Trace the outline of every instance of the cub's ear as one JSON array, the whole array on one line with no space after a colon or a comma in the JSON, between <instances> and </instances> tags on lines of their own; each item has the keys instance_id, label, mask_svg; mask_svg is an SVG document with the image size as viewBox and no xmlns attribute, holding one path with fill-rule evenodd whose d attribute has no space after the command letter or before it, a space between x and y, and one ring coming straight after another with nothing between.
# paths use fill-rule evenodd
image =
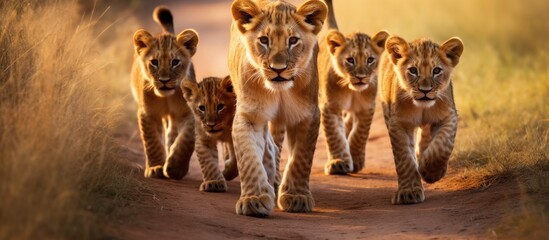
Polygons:
<instances>
[{"instance_id":1,"label":"cub's ear","mask_svg":"<svg viewBox=\"0 0 549 240\"><path fill-rule=\"evenodd\" d=\"M235 22L238 29L241 33L245 33L250 27L245 25L252 23L253 18L258 16L262 12L253 1L249 0L235 0L231 6L231 11L233 19Z\"/></svg>"},{"instance_id":2,"label":"cub's ear","mask_svg":"<svg viewBox=\"0 0 549 240\"><path fill-rule=\"evenodd\" d=\"M221 83L221 88L225 90L228 94L235 95L232 83L229 75L227 75L221 80L220 85Z\"/></svg>"},{"instance_id":3,"label":"cub's ear","mask_svg":"<svg viewBox=\"0 0 549 240\"><path fill-rule=\"evenodd\" d=\"M380 30L372 39L373 47L377 54L381 54L385 48L385 45L386 41L390 34L386 31L384 30Z\"/></svg>"},{"instance_id":4,"label":"cub's ear","mask_svg":"<svg viewBox=\"0 0 549 240\"><path fill-rule=\"evenodd\" d=\"M187 102L191 102L197 97L198 93L198 84L195 82L185 78L185 79L182 80L181 87L183 94L184 97Z\"/></svg>"},{"instance_id":5,"label":"cub's ear","mask_svg":"<svg viewBox=\"0 0 549 240\"><path fill-rule=\"evenodd\" d=\"M396 36L390 36L386 41L385 48L389 55L391 61L395 66L399 60L404 57L406 53L408 50L408 44L403 38Z\"/></svg>"},{"instance_id":6,"label":"cub's ear","mask_svg":"<svg viewBox=\"0 0 549 240\"><path fill-rule=\"evenodd\" d=\"M192 57L196 52L199 39L198 34L195 30L191 29L186 29L177 35L176 39L177 43L186 48L189 52Z\"/></svg>"},{"instance_id":7,"label":"cub's ear","mask_svg":"<svg viewBox=\"0 0 549 240\"><path fill-rule=\"evenodd\" d=\"M143 50L151 45L153 40L153 36L148 32L146 30L140 29L134 33L133 39L135 52L139 55L141 52Z\"/></svg>"},{"instance_id":8,"label":"cub's ear","mask_svg":"<svg viewBox=\"0 0 549 240\"><path fill-rule=\"evenodd\" d=\"M336 30L331 30L326 36L326 40L330 54L334 55L337 48L345 45L346 41L346 40L343 34Z\"/></svg>"},{"instance_id":9,"label":"cub's ear","mask_svg":"<svg viewBox=\"0 0 549 240\"><path fill-rule=\"evenodd\" d=\"M301 5L297 10L297 13L305 17L304 22L310 25L310 29L315 35L319 33L322 29L323 23L326 18L328 11L326 4L322 1L318 0L309 0Z\"/></svg>"},{"instance_id":10,"label":"cub's ear","mask_svg":"<svg viewBox=\"0 0 549 240\"><path fill-rule=\"evenodd\" d=\"M456 37L453 37L441 44L440 48L443 53L445 53L446 57L449 58L453 68L454 67L459 63L460 56L463 54L464 47L463 43L460 38Z\"/></svg>"}]
</instances>

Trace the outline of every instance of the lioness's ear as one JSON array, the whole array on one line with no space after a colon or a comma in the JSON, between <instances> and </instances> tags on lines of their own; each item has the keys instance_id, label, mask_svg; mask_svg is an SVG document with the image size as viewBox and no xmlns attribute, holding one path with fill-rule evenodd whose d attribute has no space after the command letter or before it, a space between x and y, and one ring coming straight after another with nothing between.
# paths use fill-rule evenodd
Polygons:
<instances>
[{"instance_id":1,"label":"lioness's ear","mask_svg":"<svg viewBox=\"0 0 549 240\"><path fill-rule=\"evenodd\" d=\"M177 43L184 47L190 52L191 56L192 56L196 53L197 45L199 41L198 33L195 30L191 29L186 29L177 35L176 39Z\"/></svg>"},{"instance_id":2,"label":"lioness's ear","mask_svg":"<svg viewBox=\"0 0 549 240\"><path fill-rule=\"evenodd\" d=\"M309 0L301 5L297 10L297 13L305 17L304 21L311 26L311 31L316 35L321 31L323 23L326 18L328 11L326 4L322 1L318 0Z\"/></svg>"},{"instance_id":3,"label":"lioness's ear","mask_svg":"<svg viewBox=\"0 0 549 240\"><path fill-rule=\"evenodd\" d=\"M242 33L246 32L247 29L245 25L249 24L253 21L251 20L262 12L253 1L249 0L235 0L231 6L231 10L232 16L237 26L239 31Z\"/></svg>"},{"instance_id":4,"label":"lioness's ear","mask_svg":"<svg viewBox=\"0 0 549 240\"><path fill-rule=\"evenodd\" d=\"M232 95L234 95L234 91L232 83L229 75L222 79L220 85L221 83L221 88L226 90L226 92Z\"/></svg>"},{"instance_id":5,"label":"lioness's ear","mask_svg":"<svg viewBox=\"0 0 549 240\"><path fill-rule=\"evenodd\" d=\"M446 55L450 60L453 67L455 67L459 62L460 57L463 52L464 48L464 46L460 38L456 37L453 37L443 43L440 47L440 48Z\"/></svg>"},{"instance_id":6,"label":"lioness's ear","mask_svg":"<svg viewBox=\"0 0 549 240\"><path fill-rule=\"evenodd\" d=\"M198 93L198 88L197 83L188 79L183 79L181 85L181 87L183 94L184 97L187 102L192 102Z\"/></svg>"},{"instance_id":7,"label":"lioness's ear","mask_svg":"<svg viewBox=\"0 0 549 240\"><path fill-rule=\"evenodd\" d=\"M408 44L404 39L397 36L390 36L386 41L385 48L388 53L390 57L391 62L395 65L397 64L398 60L400 60L405 54L408 49Z\"/></svg>"},{"instance_id":8,"label":"lioness's ear","mask_svg":"<svg viewBox=\"0 0 549 240\"><path fill-rule=\"evenodd\" d=\"M384 51L386 41L390 34L386 31L385 30L381 30L372 38L372 42L374 47L374 50L379 54Z\"/></svg>"},{"instance_id":9,"label":"lioness's ear","mask_svg":"<svg viewBox=\"0 0 549 240\"><path fill-rule=\"evenodd\" d=\"M134 33L133 39L135 52L138 54L145 48L150 47L151 44L153 39L152 35L148 32L146 30L140 29Z\"/></svg>"},{"instance_id":10,"label":"lioness's ear","mask_svg":"<svg viewBox=\"0 0 549 240\"><path fill-rule=\"evenodd\" d=\"M344 36L340 32L336 30L331 30L326 36L326 41L328 45L329 52L333 55L338 47L343 46L346 42L346 40Z\"/></svg>"}]
</instances>

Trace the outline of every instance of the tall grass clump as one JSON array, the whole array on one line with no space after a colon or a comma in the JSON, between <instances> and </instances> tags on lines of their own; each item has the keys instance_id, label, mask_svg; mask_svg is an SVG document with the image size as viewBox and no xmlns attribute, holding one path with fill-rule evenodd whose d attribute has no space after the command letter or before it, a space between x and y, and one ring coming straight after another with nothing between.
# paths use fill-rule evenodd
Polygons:
<instances>
[{"instance_id":1,"label":"tall grass clump","mask_svg":"<svg viewBox=\"0 0 549 240\"><path fill-rule=\"evenodd\" d=\"M119 162L119 148L112 137L118 123L117 104L120 98L109 89L114 81L119 81L102 59L103 46L99 43L95 20L82 18L77 1L56 0L36 1L2 0L0 4L0 196L0 239L86 239L102 237L106 220L116 213L116 207L125 204L130 194L139 185L132 177L131 171Z\"/></svg>"}]
</instances>

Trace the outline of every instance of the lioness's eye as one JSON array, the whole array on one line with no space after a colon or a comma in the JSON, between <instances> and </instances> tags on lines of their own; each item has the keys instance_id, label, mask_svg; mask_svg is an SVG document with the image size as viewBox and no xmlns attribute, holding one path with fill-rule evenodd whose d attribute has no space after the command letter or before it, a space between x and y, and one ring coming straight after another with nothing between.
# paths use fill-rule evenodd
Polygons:
<instances>
[{"instance_id":1,"label":"lioness's eye","mask_svg":"<svg viewBox=\"0 0 549 240\"><path fill-rule=\"evenodd\" d=\"M218 104L217 107L217 111L219 111L223 110L225 106L223 105L225 104Z\"/></svg>"},{"instance_id":2,"label":"lioness's eye","mask_svg":"<svg viewBox=\"0 0 549 240\"><path fill-rule=\"evenodd\" d=\"M156 59L152 59L150 62L151 65L155 67L158 67L158 60Z\"/></svg>"},{"instance_id":3,"label":"lioness's eye","mask_svg":"<svg viewBox=\"0 0 549 240\"><path fill-rule=\"evenodd\" d=\"M267 45L269 42L269 41L268 37L264 36L260 37L259 36L259 40L261 44L263 44Z\"/></svg>"},{"instance_id":4,"label":"lioness's eye","mask_svg":"<svg viewBox=\"0 0 549 240\"><path fill-rule=\"evenodd\" d=\"M202 112L204 112L206 109L204 105L199 105L198 109Z\"/></svg>"},{"instance_id":5,"label":"lioness's eye","mask_svg":"<svg viewBox=\"0 0 549 240\"><path fill-rule=\"evenodd\" d=\"M436 75L441 73L442 69L438 67L435 67L433 70L433 75Z\"/></svg>"},{"instance_id":6,"label":"lioness's eye","mask_svg":"<svg viewBox=\"0 0 549 240\"><path fill-rule=\"evenodd\" d=\"M346 62L352 65L355 63L354 58L350 57L352 58L348 58L347 57Z\"/></svg>"},{"instance_id":7,"label":"lioness's eye","mask_svg":"<svg viewBox=\"0 0 549 240\"><path fill-rule=\"evenodd\" d=\"M180 62L181 61L177 59L173 59L171 65L172 63L172 67L173 67L177 66Z\"/></svg>"},{"instance_id":8,"label":"lioness's eye","mask_svg":"<svg viewBox=\"0 0 549 240\"><path fill-rule=\"evenodd\" d=\"M373 57L369 57L367 60L368 65L369 64L373 62L374 62L375 59Z\"/></svg>"},{"instance_id":9,"label":"lioness's eye","mask_svg":"<svg viewBox=\"0 0 549 240\"><path fill-rule=\"evenodd\" d=\"M410 73L414 75L417 75L418 73L417 68L415 67L410 67L409 70Z\"/></svg>"},{"instance_id":10,"label":"lioness's eye","mask_svg":"<svg viewBox=\"0 0 549 240\"><path fill-rule=\"evenodd\" d=\"M292 46L290 45L295 45L298 41L299 39L296 37L290 37L288 41L289 41L289 45Z\"/></svg>"}]
</instances>

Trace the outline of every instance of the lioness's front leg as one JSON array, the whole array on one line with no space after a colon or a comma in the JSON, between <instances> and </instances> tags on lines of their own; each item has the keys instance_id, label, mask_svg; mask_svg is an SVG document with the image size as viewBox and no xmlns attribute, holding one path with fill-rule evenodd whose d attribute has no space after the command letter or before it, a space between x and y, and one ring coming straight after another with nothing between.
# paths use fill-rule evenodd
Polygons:
<instances>
[{"instance_id":1,"label":"lioness's front leg","mask_svg":"<svg viewBox=\"0 0 549 240\"><path fill-rule=\"evenodd\" d=\"M284 211L293 212L307 212L312 211L314 204L314 200L309 189L309 178L320 125L320 111L316 106L311 117L304 120L293 126L287 126L288 143L290 151L290 155L284 173L278 194L278 207Z\"/></svg>"},{"instance_id":2,"label":"lioness's front leg","mask_svg":"<svg viewBox=\"0 0 549 240\"><path fill-rule=\"evenodd\" d=\"M241 113L237 111L234 119L232 134L235 150L239 175L241 183L241 195L236 205L236 213L241 215L256 216L268 216L272 211L274 206L275 198L274 188L268 183L268 176L263 164L263 160L266 141L265 134L269 134L267 130L267 122L262 122L256 123L246 116L246 113Z\"/></svg>"},{"instance_id":3,"label":"lioness's front leg","mask_svg":"<svg viewBox=\"0 0 549 240\"><path fill-rule=\"evenodd\" d=\"M164 178L162 167L164 163L165 159L165 151L162 145L161 134L162 126L162 122L161 118L153 116L148 115L143 112L138 112L138 122L142 141L144 148L146 160L146 164L144 174L145 177L150 178Z\"/></svg>"},{"instance_id":4,"label":"lioness's front leg","mask_svg":"<svg viewBox=\"0 0 549 240\"><path fill-rule=\"evenodd\" d=\"M413 128L400 126L397 121L390 121L388 125L389 127L389 132L398 178L398 189L392 200L392 204L409 204L423 202L424 200L424 191L418 170L418 166L414 155Z\"/></svg>"}]
</instances>

